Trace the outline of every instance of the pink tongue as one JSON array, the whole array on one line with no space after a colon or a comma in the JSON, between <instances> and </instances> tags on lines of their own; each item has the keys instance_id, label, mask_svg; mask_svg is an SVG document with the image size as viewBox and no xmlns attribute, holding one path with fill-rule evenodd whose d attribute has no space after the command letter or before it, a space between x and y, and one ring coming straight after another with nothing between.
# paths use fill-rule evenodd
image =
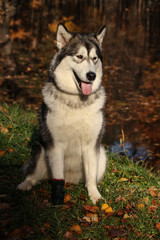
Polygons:
<instances>
[{"instance_id":1,"label":"pink tongue","mask_svg":"<svg viewBox=\"0 0 160 240\"><path fill-rule=\"evenodd\" d=\"M83 82L81 82L81 86L82 92L84 95L90 95L92 91L92 84Z\"/></svg>"}]
</instances>

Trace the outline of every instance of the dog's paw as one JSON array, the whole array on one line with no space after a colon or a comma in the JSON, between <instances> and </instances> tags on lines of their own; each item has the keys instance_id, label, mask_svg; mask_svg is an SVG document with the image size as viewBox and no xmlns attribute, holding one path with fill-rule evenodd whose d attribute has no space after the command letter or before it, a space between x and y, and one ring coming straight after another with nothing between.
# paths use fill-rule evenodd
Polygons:
<instances>
[{"instance_id":1,"label":"dog's paw","mask_svg":"<svg viewBox=\"0 0 160 240\"><path fill-rule=\"evenodd\" d=\"M54 206L57 205L63 205L64 203L64 187L65 181L63 180L53 180L51 183L52 188L51 197L51 201Z\"/></svg>"},{"instance_id":2,"label":"dog's paw","mask_svg":"<svg viewBox=\"0 0 160 240\"><path fill-rule=\"evenodd\" d=\"M102 199L102 197L98 190L97 189L93 191L90 191L89 196L91 200L93 203L94 204L96 204L97 201L101 199Z\"/></svg>"},{"instance_id":3,"label":"dog's paw","mask_svg":"<svg viewBox=\"0 0 160 240\"><path fill-rule=\"evenodd\" d=\"M30 190L32 187L33 186L31 181L27 180L25 180L25 181L18 185L17 188L20 190L25 190L23 191L27 190Z\"/></svg>"}]
</instances>

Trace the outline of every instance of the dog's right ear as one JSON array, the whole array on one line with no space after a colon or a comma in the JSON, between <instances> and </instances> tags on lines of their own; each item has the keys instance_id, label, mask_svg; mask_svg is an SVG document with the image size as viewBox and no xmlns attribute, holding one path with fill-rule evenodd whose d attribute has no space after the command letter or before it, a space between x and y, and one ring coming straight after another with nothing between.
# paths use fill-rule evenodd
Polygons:
<instances>
[{"instance_id":1,"label":"dog's right ear","mask_svg":"<svg viewBox=\"0 0 160 240\"><path fill-rule=\"evenodd\" d=\"M72 35L62 23L61 22L58 26L57 30L56 43L59 50L61 50L66 44L70 39L72 36Z\"/></svg>"}]
</instances>

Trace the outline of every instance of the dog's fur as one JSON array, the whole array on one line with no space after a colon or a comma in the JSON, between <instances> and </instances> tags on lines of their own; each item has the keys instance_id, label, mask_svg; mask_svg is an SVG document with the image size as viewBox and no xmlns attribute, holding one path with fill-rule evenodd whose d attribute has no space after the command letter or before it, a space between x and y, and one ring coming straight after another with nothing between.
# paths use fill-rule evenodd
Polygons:
<instances>
[{"instance_id":1,"label":"dog's fur","mask_svg":"<svg viewBox=\"0 0 160 240\"><path fill-rule=\"evenodd\" d=\"M31 160L25 167L27 174L26 180L17 187L23 190L28 190L42 179L52 178L57 179L63 179L67 182L76 184L81 181L85 181L89 196L94 204L101 196L97 188L97 184L102 178L106 169L107 157L104 149L101 145L101 140L103 129L103 124L104 120L103 113L103 109L105 102L105 92L102 84L102 60L101 47L103 38L106 30L104 26L95 34L82 34L69 32L63 24L59 24L57 31L57 43L58 51L51 62L49 73L49 79L42 90L43 100L39 116L39 141L36 154L33 154Z\"/></svg>"}]
</instances>

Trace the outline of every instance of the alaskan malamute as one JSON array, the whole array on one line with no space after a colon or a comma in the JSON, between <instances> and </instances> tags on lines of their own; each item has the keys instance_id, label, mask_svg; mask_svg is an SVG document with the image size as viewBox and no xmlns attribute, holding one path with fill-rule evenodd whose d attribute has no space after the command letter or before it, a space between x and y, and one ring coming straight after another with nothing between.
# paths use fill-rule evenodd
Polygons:
<instances>
[{"instance_id":1,"label":"alaskan malamute","mask_svg":"<svg viewBox=\"0 0 160 240\"><path fill-rule=\"evenodd\" d=\"M54 205L63 204L64 196L64 182L70 182L77 185L80 181L85 181L89 196L94 204L102 197L97 188L97 184L102 178L106 169L107 157L104 149L101 145L101 139L103 131L104 120L103 113L103 109L105 102L105 92L102 83L102 55L101 50L103 38L106 30L104 25L97 33L70 33L63 24L59 24L56 38L58 51L51 62L49 72L49 79L42 90L43 100L39 115L39 141L36 153L32 155L31 159L25 166L26 179L17 187L22 190L30 190L33 185L37 184L40 180L50 178L52 183L52 200Z\"/></svg>"}]
</instances>

